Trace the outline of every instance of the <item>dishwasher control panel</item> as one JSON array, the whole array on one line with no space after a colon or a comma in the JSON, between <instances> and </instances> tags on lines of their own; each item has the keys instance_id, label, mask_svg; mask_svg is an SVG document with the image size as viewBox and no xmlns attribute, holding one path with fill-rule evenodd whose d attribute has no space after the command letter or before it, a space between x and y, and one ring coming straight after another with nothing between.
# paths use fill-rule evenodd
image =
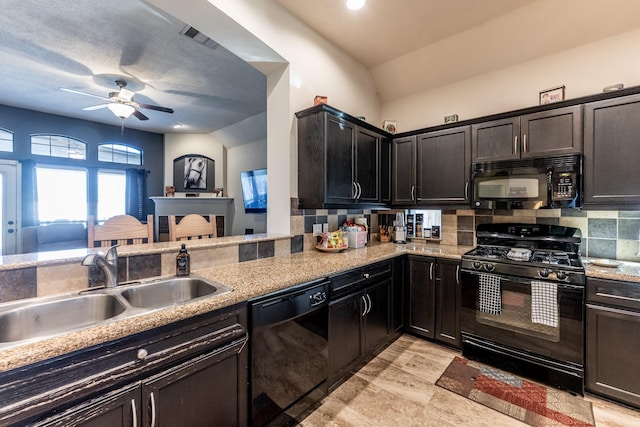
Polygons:
<instances>
[{"instance_id":1,"label":"dishwasher control panel","mask_svg":"<svg viewBox=\"0 0 640 427\"><path fill-rule=\"evenodd\" d=\"M311 307L314 307L318 305L322 304L327 301L327 293L324 291L319 291L315 293L314 293L309 296L310 304Z\"/></svg>"}]
</instances>

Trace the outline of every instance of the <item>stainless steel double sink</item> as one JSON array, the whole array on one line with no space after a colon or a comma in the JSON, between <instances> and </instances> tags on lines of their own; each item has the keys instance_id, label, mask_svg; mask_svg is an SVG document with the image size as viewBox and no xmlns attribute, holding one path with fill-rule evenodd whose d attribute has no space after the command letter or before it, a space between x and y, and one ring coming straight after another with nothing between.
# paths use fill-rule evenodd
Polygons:
<instances>
[{"instance_id":1,"label":"stainless steel double sink","mask_svg":"<svg viewBox=\"0 0 640 427\"><path fill-rule=\"evenodd\" d=\"M0 305L0 349L30 339L47 337L96 325L112 320L130 317L158 309L231 292L231 288L198 276L151 279L112 288L91 289L77 294L29 299Z\"/></svg>"}]
</instances>

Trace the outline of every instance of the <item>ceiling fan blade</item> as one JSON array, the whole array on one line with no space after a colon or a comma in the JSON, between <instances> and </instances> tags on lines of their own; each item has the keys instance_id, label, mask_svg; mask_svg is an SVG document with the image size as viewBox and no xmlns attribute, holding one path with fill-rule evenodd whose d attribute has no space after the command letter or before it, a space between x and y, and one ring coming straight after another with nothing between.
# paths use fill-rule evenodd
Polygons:
<instances>
[{"instance_id":1,"label":"ceiling fan blade","mask_svg":"<svg viewBox=\"0 0 640 427\"><path fill-rule=\"evenodd\" d=\"M90 94L85 92L75 90L71 89L64 88L60 88L60 90L68 92L96 98L106 100L108 100L108 98L102 96Z\"/></svg>"},{"instance_id":2,"label":"ceiling fan blade","mask_svg":"<svg viewBox=\"0 0 640 427\"><path fill-rule=\"evenodd\" d=\"M100 109L108 107L107 106L107 104L102 104L98 105L82 108L82 110L87 111L91 111Z\"/></svg>"},{"instance_id":3,"label":"ceiling fan blade","mask_svg":"<svg viewBox=\"0 0 640 427\"><path fill-rule=\"evenodd\" d=\"M142 108L169 113L174 113L174 110L171 108L162 107L154 105L139 103L138 104L139 107Z\"/></svg>"},{"instance_id":4,"label":"ceiling fan blade","mask_svg":"<svg viewBox=\"0 0 640 427\"><path fill-rule=\"evenodd\" d=\"M140 120L145 121L143 120L148 120L148 117L141 113L140 111L136 110L131 114L133 115Z\"/></svg>"}]
</instances>

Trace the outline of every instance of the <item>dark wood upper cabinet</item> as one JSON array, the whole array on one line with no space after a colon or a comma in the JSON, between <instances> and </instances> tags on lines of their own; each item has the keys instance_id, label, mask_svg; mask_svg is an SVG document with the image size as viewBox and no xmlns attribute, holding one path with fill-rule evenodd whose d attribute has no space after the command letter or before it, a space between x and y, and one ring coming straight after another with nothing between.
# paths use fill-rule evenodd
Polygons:
<instances>
[{"instance_id":1,"label":"dark wood upper cabinet","mask_svg":"<svg viewBox=\"0 0 640 427\"><path fill-rule=\"evenodd\" d=\"M417 163L416 174L416 197L418 205L432 205L461 204L468 203L468 199L470 168L470 126L464 126L456 128L449 129L418 135L416 147L417 151L416 159Z\"/></svg>"},{"instance_id":2,"label":"dark wood upper cabinet","mask_svg":"<svg viewBox=\"0 0 640 427\"><path fill-rule=\"evenodd\" d=\"M580 105L571 106L537 112L529 114L480 123L472 125L472 162L476 163L577 153L582 153L582 109Z\"/></svg>"},{"instance_id":3,"label":"dark wood upper cabinet","mask_svg":"<svg viewBox=\"0 0 640 427\"><path fill-rule=\"evenodd\" d=\"M416 176L416 135L392 140L392 205L410 205L415 204L416 200L415 196Z\"/></svg>"},{"instance_id":4,"label":"dark wood upper cabinet","mask_svg":"<svg viewBox=\"0 0 640 427\"><path fill-rule=\"evenodd\" d=\"M640 204L640 186L637 179L640 162L640 95L633 95L585 104L584 127L584 182L585 194L584 205L604 205L612 207L625 207Z\"/></svg>"},{"instance_id":5,"label":"dark wood upper cabinet","mask_svg":"<svg viewBox=\"0 0 640 427\"><path fill-rule=\"evenodd\" d=\"M382 162L382 146L385 136L382 131L378 132L364 122L332 109L320 106L297 113L298 137L298 195L300 208L315 208L346 207L357 205L377 207L383 203L383 192L381 188L383 183L389 186L388 167L384 168ZM382 171L387 173L385 182ZM388 189L385 196L389 198Z\"/></svg>"}]
</instances>

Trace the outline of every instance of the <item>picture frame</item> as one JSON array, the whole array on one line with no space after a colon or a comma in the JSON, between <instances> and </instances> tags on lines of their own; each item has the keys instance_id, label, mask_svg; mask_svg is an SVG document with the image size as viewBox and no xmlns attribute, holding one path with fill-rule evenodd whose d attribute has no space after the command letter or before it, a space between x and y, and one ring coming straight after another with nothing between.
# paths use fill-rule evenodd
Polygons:
<instances>
[{"instance_id":1,"label":"picture frame","mask_svg":"<svg viewBox=\"0 0 640 427\"><path fill-rule=\"evenodd\" d=\"M544 90L539 92L539 104L542 105L558 102L565 100L565 91L566 87L564 86L560 86Z\"/></svg>"},{"instance_id":2,"label":"picture frame","mask_svg":"<svg viewBox=\"0 0 640 427\"><path fill-rule=\"evenodd\" d=\"M215 187L215 161L207 156L196 154L188 154L174 159L174 182L175 192L200 193L212 193Z\"/></svg>"}]
</instances>

